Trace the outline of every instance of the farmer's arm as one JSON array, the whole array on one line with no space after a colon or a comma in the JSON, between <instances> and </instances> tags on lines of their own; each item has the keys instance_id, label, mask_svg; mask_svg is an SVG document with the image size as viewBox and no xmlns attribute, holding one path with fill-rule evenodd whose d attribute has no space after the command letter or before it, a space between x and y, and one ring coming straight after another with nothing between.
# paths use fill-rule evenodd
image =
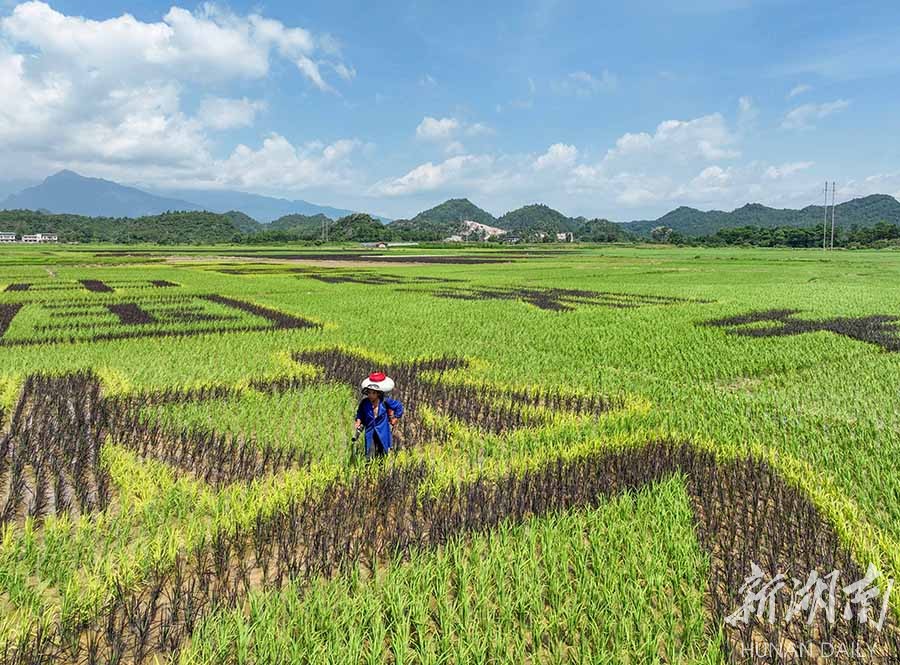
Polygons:
<instances>
[{"instance_id":1,"label":"farmer's arm","mask_svg":"<svg viewBox=\"0 0 900 665\"><path fill-rule=\"evenodd\" d=\"M392 421L398 419L403 416L404 410L402 405L399 401L392 398L385 398L385 405L387 406L389 414L392 419Z\"/></svg>"},{"instance_id":2,"label":"farmer's arm","mask_svg":"<svg viewBox=\"0 0 900 665\"><path fill-rule=\"evenodd\" d=\"M364 415L363 408L363 402L360 402L357 411L355 423L355 428L358 429L361 427Z\"/></svg>"}]
</instances>

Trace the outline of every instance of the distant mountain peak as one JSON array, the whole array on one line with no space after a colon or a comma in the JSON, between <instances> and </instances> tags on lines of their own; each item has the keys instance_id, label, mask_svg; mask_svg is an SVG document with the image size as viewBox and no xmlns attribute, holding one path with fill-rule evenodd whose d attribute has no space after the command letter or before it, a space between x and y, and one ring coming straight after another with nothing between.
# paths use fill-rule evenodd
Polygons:
<instances>
[{"instance_id":1,"label":"distant mountain peak","mask_svg":"<svg viewBox=\"0 0 900 665\"><path fill-rule=\"evenodd\" d=\"M577 225L576 221L560 212L542 203L532 203L505 213L498 221L498 226L505 229L518 232L527 231L541 231L547 233L571 232Z\"/></svg>"},{"instance_id":2,"label":"distant mountain peak","mask_svg":"<svg viewBox=\"0 0 900 665\"><path fill-rule=\"evenodd\" d=\"M446 201L415 216L412 220L419 221L426 221L451 224L461 224L465 219L492 226L496 225L496 219L491 214L474 204L468 198L454 198Z\"/></svg>"},{"instance_id":3,"label":"distant mountain peak","mask_svg":"<svg viewBox=\"0 0 900 665\"><path fill-rule=\"evenodd\" d=\"M74 182L93 183L102 183L108 185L119 186L125 188L134 189L125 185L120 185L112 181L100 178L87 176L82 175L70 169L63 169L45 178L44 183Z\"/></svg>"},{"instance_id":4,"label":"distant mountain peak","mask_svg":"<svg viewBox=\"0 0 900 665\"><path fill-rule=\"evenodd\" d=\"M256 220L268 222L283 216L296 213L310 215L322 213L334 220L347 215L353 211L313 204L302 200L293 201L228 190L206 191L200 190L171 192L157 191L150 192L104 179L84 176L69 169L63 169L45 178L42 183L22 190L0 201L0 209L45 209L54 213L66 213L102 217L127 217L132 218L155 215L168 211L195 211L206 210L218 213L239 211Z\"/></svg>"},{"instance_id":5,"label":"distant mountain peak","mask_svg":"<svg viewBox=\"0 0 900 665\"><path fill-rule=\"evenodd\" d=\"M65 213L99 217L138 217L155 215L168 211L200 211L202 207L184 200L158 196L106 180L86 177L68 169L64 169L46 178L41 184L30 187L8 197L0 207L7 209L25 209L36 210L45 209L53 213Z\"/></svg>"},{"instance_id":6,"label":"distant mountain peak","mask_svg":"<svg viewBox=\"0 0 900 665\"><path fill-rule=\"evenodd\" d=\"M71 170L67 169L63 169L58 172L47 177L46 180L50 180L64 178L83 178L88 179Z\"/></svg>"}]
</instances>

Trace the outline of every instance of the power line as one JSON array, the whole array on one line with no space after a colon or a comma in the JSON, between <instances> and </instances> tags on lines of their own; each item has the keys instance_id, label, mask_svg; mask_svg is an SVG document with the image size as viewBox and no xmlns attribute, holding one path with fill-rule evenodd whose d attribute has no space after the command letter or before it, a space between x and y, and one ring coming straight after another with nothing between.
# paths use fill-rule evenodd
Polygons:
<instances>
[{"instance_id":1,"label":"power line","mask_svg":"<svg viewBox=\"0 0 900 665\"><path fill-rule=\"evenodd\" d=\"M832 212L831 235L831 248L833 251L834 245L835 218L836 204L836 183L832 181Z\"/></svg>"}]
</instances>

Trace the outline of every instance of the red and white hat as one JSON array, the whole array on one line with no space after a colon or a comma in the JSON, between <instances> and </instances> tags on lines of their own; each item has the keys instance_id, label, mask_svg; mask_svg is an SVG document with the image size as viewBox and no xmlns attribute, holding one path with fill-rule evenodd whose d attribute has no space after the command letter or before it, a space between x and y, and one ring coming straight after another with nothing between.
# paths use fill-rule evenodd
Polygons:
<instances>
[{"instance_id":1,"label":"red and white hat","mask_svg":"<svg viewBox=\"0 0 900 665\"><path fill-rule=\"evenodd\" d=\"M382 372L374 372L361 382L361 388L363 391L371 389L386 393L391 391L394 387L394 381Z\"/></svg>"}]
</instances>

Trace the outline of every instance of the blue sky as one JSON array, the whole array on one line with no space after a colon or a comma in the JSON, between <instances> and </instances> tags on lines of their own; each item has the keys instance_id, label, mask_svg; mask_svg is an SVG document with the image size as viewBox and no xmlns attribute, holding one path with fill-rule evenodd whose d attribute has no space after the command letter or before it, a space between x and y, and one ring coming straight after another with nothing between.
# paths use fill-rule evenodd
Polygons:
<instances>
[{"instance_id":1,"label":"blue sky","mask_svg":"<svg viewBox=\"0 0 900 665\"><path fill-rule=\"evenodd\" d=\"M35 181L61 168L155 189L230 188L405 217L450 197L465 196L495 214L532 202L545 202L568 214L625 220L657 216L678 205L731 209L752 200L786 208L821 202L823 180L837 180L839 200L873 192L900 194L900 3L739 0L592 2L365 2L293 3L30 2L0 1L0 181Z\"/></svg>"}]
</instances>

